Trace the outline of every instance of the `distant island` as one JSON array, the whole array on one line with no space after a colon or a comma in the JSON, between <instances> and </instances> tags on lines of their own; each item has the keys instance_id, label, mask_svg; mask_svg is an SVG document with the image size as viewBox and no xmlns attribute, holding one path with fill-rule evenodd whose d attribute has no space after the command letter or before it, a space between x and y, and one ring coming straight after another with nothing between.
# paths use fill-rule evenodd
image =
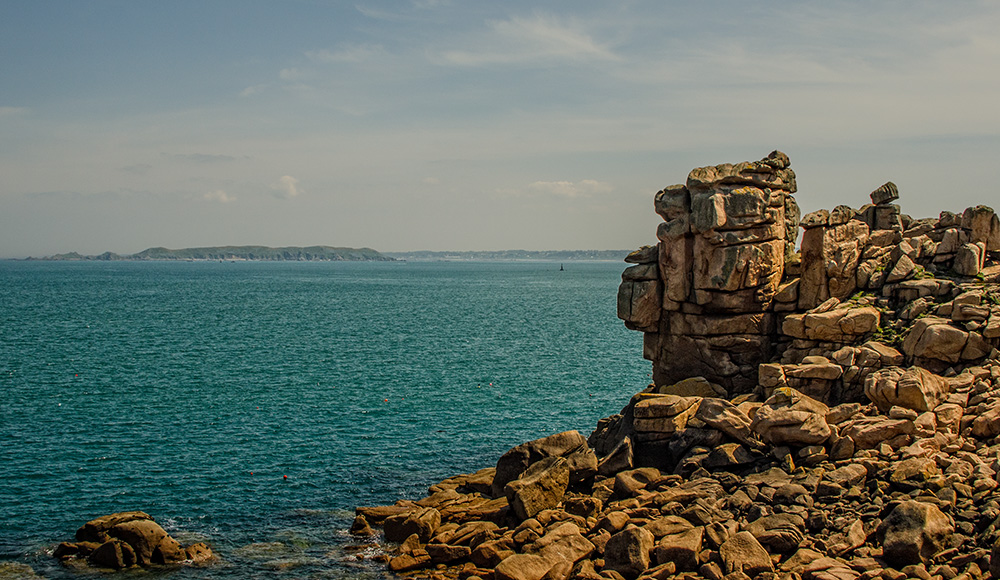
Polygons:
<instances>
[{"instance_id":1,"label":"distant island","mask_svg":"<svg viewBox=\"0 0 1000 580\"><path fill-rule=\"evenodd\" d=\"M497 251L421 251L399 252L388 252L384 254L398 260L415 261L506 261L529 260L572 261L591 260L621 261L631 252L627 250L550 250L540 251L518 250L499 250Z\"/></svg>"},{"instance_id":2,"label":"distant island","mask_svg":"<svg viewBox=\"0 0 1000 580\"><path fill-rule=\"evenodd\" d=\"M529 261L533 260L556 261L621 261L629 254L630 250L513 250L380 252L370 248L356 248L321 246L298 247L236 246L214 246L179 249L170 249L162 247L150 248L134 254L118 254L110 251L97 255L84 255L77 252L62 253L40 258L28 257L28 261Z\"/></svg>"},{"instance_id":3,"label":"distant island","mask_svg":"<svg viewBox=\"0 0 1000 580\"><path fill-rule=\"evenodd\" d=\"M297 247L235 246L218 246L180 249L171 249L160 247L150 248L136 254L122 255L111 252L93 256L82 255L76 252L55 255L43 258L27 258L31 260L72 261L229 261L237 260L242 261L394 261L395 259L370 248L356 248L321 246Z\"/></svg>"}]
</instances>

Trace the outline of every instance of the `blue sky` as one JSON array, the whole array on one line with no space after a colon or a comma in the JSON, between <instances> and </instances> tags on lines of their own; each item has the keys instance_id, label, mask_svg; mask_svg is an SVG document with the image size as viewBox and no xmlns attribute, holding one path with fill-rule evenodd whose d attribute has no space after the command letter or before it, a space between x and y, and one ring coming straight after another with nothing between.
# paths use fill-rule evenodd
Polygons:
<instances>
[{"instance_id":1,"label":"blue sky","mask_svg":"<svg viewBox=\"0 0 1000 580\"><path fill-rule=\"evenodd\" d=\"M799 203L805 211L842 204L860 207L871 191L889 179L899 184L903 211L920 218L977 204L1000 205L995 176L1000 148L1000 4L993 2L618 2L288 1L0 0L0 257L38 256L67 251L132 253L153 246L181 247L231 244L368 246L387 251L408 250L630 248L655 242L654 193L682 181L691 167L761 158L775 148L787 152L799 177Z\"/></svg>"}]
</instances>

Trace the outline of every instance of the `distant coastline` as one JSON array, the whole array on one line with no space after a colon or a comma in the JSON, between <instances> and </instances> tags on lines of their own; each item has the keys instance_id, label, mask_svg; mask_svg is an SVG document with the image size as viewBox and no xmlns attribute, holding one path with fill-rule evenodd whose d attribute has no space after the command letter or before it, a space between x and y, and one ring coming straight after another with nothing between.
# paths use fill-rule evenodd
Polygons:
<instances>
[{"instance_id":1,"label":"distant coastline","mask_svg":"<svg viewBox=\"0 0 1000 580\"><path fill-rule=\"evenodd\" d=\"M27 260L62 261L262 261L395 261L395 259L370 248L356 248L321 246L298 247L236 246L218 246L178 249L171 249L160 247L150 248L135 254L122 255L111 252L106 252L99 255L82 255L76 252L65 253L41 258L27 258Z\"/></svg>"},{"instance_id":2,"label":"distant coastline","mask_svg":"<svg viewBox=\"0 0 1000 580\"><path fill-rule=\"evenodd\" d=\"M134 254L118 254L110 251L97 255L84 255L77 252L62 253L44 257L27 257L25 261L533 261L621 261L629 254L630 250L516 250L380 252L370 248L357 248L322 246L297 247L235 246L216 246L178 249L159 247L150 248Z\"/></svg>"},{"instance_id":3,"label":"distant coastline","mask_svg":"<svg viewBox=\"0 0 1000 580\"><path fill-rule=\"evenodd\" d=\"M567 261L621 261L631 252L627 250L546 250L540 251L518 250L499 250L495 251L421 251L399 252L385 252L384 254L397 260L414 261L509 261L532 260Z\"/></svg>"}]
</instances>

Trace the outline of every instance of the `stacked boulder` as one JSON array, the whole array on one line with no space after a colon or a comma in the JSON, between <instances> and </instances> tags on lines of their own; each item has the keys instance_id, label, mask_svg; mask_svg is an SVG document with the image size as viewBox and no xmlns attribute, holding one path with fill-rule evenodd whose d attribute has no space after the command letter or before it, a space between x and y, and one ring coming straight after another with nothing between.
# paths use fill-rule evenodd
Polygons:
<instances>
[{"instance_id":1,"label":"stacked boulder","mask_svg":"<svg viewBox=\"0 0 1000 580\"><path fill-rule=\"evenodd\" d=\"M645 332L645 353L654 363L654 380L665 384L695 375L718 375L726 388L750 389L756 366L772 354L770 337L775 327L770 305L779 291L787 255L793 254L799 214L793 195L797 186L787 155L776 151L760 161L699 168L691 171L685 184L668 187L655 195L654 209L664 220L657 229L658 244L636 251L626 260L637 264L626 270L619 292L619 315L629 327Z\"/></svg>"},{"instance_id":2,"label":"stacked boulder","mask_svg":"<svg viewBox=\"0 0 1000 580\"><path fill-rule=\"evenodd\" d=\"M654 383L667 384L699 374L735 394L753 391L759 363L798 364L805 356L823 356L888 334L892 348L904 346L900 337L917 324L916 336L931 327L931 339L914 338L904 351L908 363L971 363L984 358L995 345L1000 319L991 309L1000 305L1000 294L987 292L961 298L957 309L946 305L984 281L1000 276L1000 220L992 209L978 205L959 214L944 212L936 219L914 219L900 212L898 187L890 181L869 194L872 202L857 210L844 205L812 212L801 218L793 197L797 184L787 156L777 150L761 161L696 168L689 175L686 185L671 186L655 194L654 209L664 220L657 229L658 244L632 253L619 290L618 314L629 328L644 331L644 356L653 362ZM838 387L858 397L861 383L849 379ZM939 343L937 336L948 336L949 345L944 352L927 345ZM800 253L793 251L798 227L803 229ZM916 321L928 312L945 320Z\"/></svg>"},{"instance_id":3,"label":"stacked boulder","mask_svg":"<svg viewBox=\"0 0 1000 580\"><path fill-rule=\"evenodd\" d=\"M53 555L68 566L93 568L105 570L120 570L133 567L143 567L171 565L194 565L209 562L215 558L210 548L205 543L196 543L184 548L146 513L138 511L111 514L93 519L77 530L75 542L62 542L54 551Z\"/></svg>"},{"instance_id":4,"label":"stacked boulder","mask_svg":"<svg viewBox=\"0 0 1000 580\"><path fill-rule=\"evenodd\" d=\"M632 397L620 413L601 420L587 439L573 430L513 447L493 467L431 485L429 497L388 506L358 508L354 532L369 535L371 523L384 526L386 540L398 544L388 561L391 570L428 578L471 580L905 580L977 580L1000 575L1000 229L996 213L983 206L917 221L899 211L899 189L890 181L871 193L872 203L857 210L844 206L799 217L787 155L775 152L758 162L693 169L685 185L666 188L655 196L655 209L664 219L657 232L658 243L630 253L618 296L618 311L628 327L644 332L644 356L653 361L654 383ZM800 255L794 252L795 229L805 229Z\"/></svg>"}]
</instances>

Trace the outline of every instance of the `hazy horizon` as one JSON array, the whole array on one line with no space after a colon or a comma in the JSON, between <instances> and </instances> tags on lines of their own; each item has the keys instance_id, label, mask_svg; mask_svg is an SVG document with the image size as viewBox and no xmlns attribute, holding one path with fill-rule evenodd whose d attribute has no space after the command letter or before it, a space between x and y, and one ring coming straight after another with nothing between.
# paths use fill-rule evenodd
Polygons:
<instances>
[{"instance_id":1,"label":"hazy horizon","mask_svg":"<svg viewBox=\"0 0 1000 580\"><path fill-rule=\"evenodd\" d=\"M654 193L685 178L691 167L759 159L777 148L788 154L799 179L797 199L804 212L843 204L858 208L886 180L898 183L903 213L925 218L998 199L992 173L1000 146L1000 78L989 73L1000 60L1000 5L982 1L882 3L851 1L748 4L730 0L714 3L635 2L463 3L441 0L335 2L331 0L176 2L46 0L5 4L0 25L0 259L72 252L130 254L151 247L181 248L232 245L371 247L382 252L634 248L655 242Z\"/></svg>"}]
</instances>

